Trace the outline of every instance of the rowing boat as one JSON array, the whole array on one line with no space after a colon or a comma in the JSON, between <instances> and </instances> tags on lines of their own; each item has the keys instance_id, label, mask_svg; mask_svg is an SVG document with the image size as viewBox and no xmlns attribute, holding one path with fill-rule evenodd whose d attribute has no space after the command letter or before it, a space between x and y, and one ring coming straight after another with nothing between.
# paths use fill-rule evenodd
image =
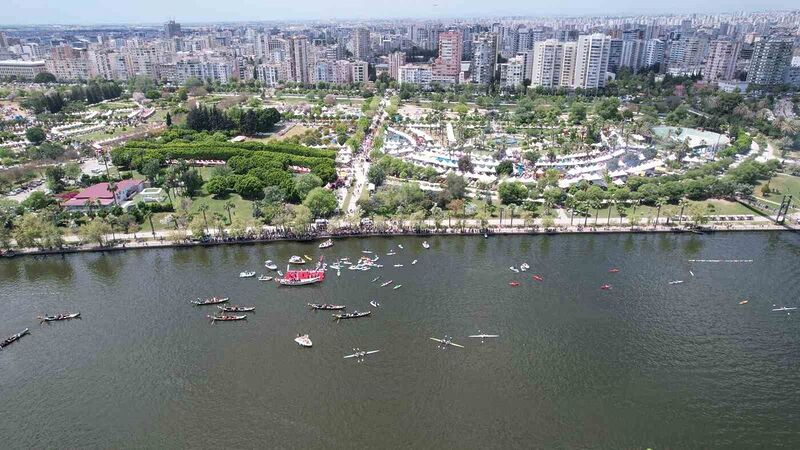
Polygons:
<instances>
[{"instance_id":1,"label":"rowing boat","mask_svg":"<svg viewBox=\"0 0 800 450\"><path fill-rule=\"evenodd\" d=\"M230 315L224 314L222 315L208 315L207 317L211 319L212 323L219 321L235 321L246 320L247 316L245 315Z\"/></svg>"},{"instance_id":2,"label":"rowing boat","mask_svg":"<svg viewBox=\"0 0 800 450\"><path fill-rule=\"evenodd\" d=\"M683 283L683 280L674 280L669 282L670 285L674 285Z\"/></svg>"},{"instance_id":3,"label":"rowing boat","mask_svg":"<svg viewBox=\"0 0 800 450\"><path fill-rule=\"evenodd\" d=\"M402 284L399 284L395 286L394 285L393 290L395 290L400 289L402 286Z\"/></svg>"},{"instance_id":4,"label":"rowing boat","mask_svg":"<svg viewBox=\"0 0 800 450\"><path fill-rule=\"evenodd\" d=\"M250 307L242 306L218 306L216 307L224 312L251 312L255 310L254 306Z\"/></svg>"},{"instance_id":5,"label":"rowing boat","mask_svg":"<svg viewBox=\"0 0 800 450\"><path fill-rule=\"evenodd\" d=\"M2 341L0 341L0 350L1 350L9 345L14 342L15 342L25 335L29 334L29 330L30 329L26 328L24 330L9 337Z\"/></svg>"},{"instance_id":6,"label":"rowing boat","mask_svg":"<svg viewBox=\"0 0 800 450\"><path fill-rule=\"evenodd\" d=\"M511 281L513 282L509 282L509 286L514 287L516 287L520 285L520 283L515 281Z\"/></svg>"},{"instance_id":7,"label":"rowing boat","mask_svg":"<svg viewBox=\"0 0 800 450\"><path fill-rule=\"evenodd\" d=\"M467 337L472 338L478 338L482 339L487 338L498 338L499 336L500 335L484 334L476 334L474 335L470 335Z\"/></svg>"},{"instance_id":8,"label":"rowing boat","mask_svg":"<svg viewBox=\"0 0 800 450\"><path fill-rule=\"evenodd\" d=\"M509 271L510 270L514 272L517 273L521 272L517 268L512 266L513 267L509 267Z\"/></svg>"},{"instance_id":9,"label":"rowing boat","mask_svg":"<svg viewBox=\"0 0 800 450\"><path fill-rule=\"evenodd\" d=\"M310 256L306 254L305 256L304 254L305 259L309 261L312 261L312 258Z\"/></svg>"},{"instance_id":10,"label":"rowing boat","mask_svg":"<svg viewBox=\"0 0 800 450\"><path fill-rule=\"evenodd\" d=\"M344 359L351 358L362 358L365 356L377 353L381 350L374 350L372 351L356 351L355 353L348 355L344 356Z\"/></svg>"},{"instance_id":11,"label":"rowing boat","mask_svg":"<svg viewBox=\"0 0 800 450\"><path fill-rule=\"evenodd\" d=\"M538 281L543 281L543 278L539 275L537 274L532 276L532 279Z\"/></svg>"},{"instance_id":12,"label":"rowing boat","mask_svg":"<svg viewBox=\"0 0 800 450\"><path fill-rule=\"evenodd\" d=\"M385 287L392 283L393 281L394 280L390 280L385 282L380 285L381 287Z\"/></svg>"},{"instance_id":13,"label":"rowing boat","mask_svg":"<svg viewBox=\"0 0 800 450\"><path fill-rule=\"evenodd\" d=\"M430 339L439 343L444 347L448 346L452 346L460 348L466 348L462 345L460 345L452 342L449 338L445 339L431 338Z\"/></svg>"},{"instance_id":14,"label":"rowing boat","mask_svg":"<svg viewBox=\"0 0 800 450\"><path fill-rule=\"evenodd\" d=\"M795 307L787 307L783 306L785 307L776 308L772 309L773 312L780 311L792 311L798 309Z\"/></svg>"},{"instance_id":15,"label":"rowing boat","mask_svg":"<svg viewBox=\"0 0 800 450\"><path fill-rule=\"evenodd\" d=\"M335 314L331 315L337 320L352 319L368 316L372 313L369 311L362 312L355 311L351 313Z\"/></svg>"},{"instance_id":16,"label":"rowing boat","mask_svg":"<svg viewBox=\"0 0 800 450\"><path fill-rule=\"evenodd\" d=\"M346 305L342 305L322 304L308 303L307 306L308 306L312 309L317 310L342 310L346 309Z\"/></svg>"},{"instance_id":17,"label":"rowing boat","mask_svg":"<svg viewBox=\"0 0 800 450\"><path fill-rule=\"evenodd\" d=\"M68 320L80 317L81 313L68 313L64 314L56 314L58 315L39 317L41 323L57 321Z\"/></svg>"},{"instance_id":18,"label":"rowing boat","mask_svg":"<svg viewBox=\"0 0 800 450\"><path fill-rule=\"evenodd\" d=\"M379 276L375 277L375 278L371 280L371 283L373 283L381 278L381 276Z\"/></svg>"},{"instance_id":19,"label":"rowing boat","mask_svg":"<svg viewBox=\"0 0 800 450\"><path fill-rule=\"evenodd\" d=\"M411 264L414 265L419 261L415 259L415 260L412 261Z\"/></svg>"},{"instance_id":20,"label":"rowing boat","mask_svg":"<svg viewBox=\"0 0 800 450\"><path fill-rule=\"evenodd\" d=\"M199 306L206 305L214 305L228 302L230 298L219 298L213 297L208 299L202 300L198 298L196 301L190 301L195 305Z\"/></svg>"}]
</instances>

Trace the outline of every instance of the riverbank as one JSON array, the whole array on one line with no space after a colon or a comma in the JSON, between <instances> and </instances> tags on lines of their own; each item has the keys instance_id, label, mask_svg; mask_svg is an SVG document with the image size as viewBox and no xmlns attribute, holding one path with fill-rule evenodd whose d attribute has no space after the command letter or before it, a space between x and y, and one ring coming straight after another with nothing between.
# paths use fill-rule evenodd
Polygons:
<instances>
[{"instance_id":1,"label":"riverbank","mask_svg":"<svg viewBox=\"0 0 800 450\"><path fill-rule=\"evenodd\" d=\"M249 230L246 236L239 238L228 236L208 236L203 239L194 239L185 232L182 238L176 238L174 233L156 233L152 235L117 235L106 244L71 242L59 249L38 249L34 248L14 249L0 253L0 257L15 257L41 255L58 255L70 253L123 251L136 249L206 247L224 245L246 245L273 242L288 241L307 242L316 240L403 236L483 236L532 235L587 234L629 234L668 233L690 233L701 234L723 232L749 232L800 231L798 227L764 222L760 223L730 223L723 225L710 225L702 227L694 227L670 224L631 227L627 226L571 226L567 225L544 228L538 225L510 227L496 226L483 227L475 226L453 227L425 227L408 223L381 229L373 227L350 226L332 231L313 229L302 232L297 232L265 227L261 231Z\"/></svg>"}]
</instances>

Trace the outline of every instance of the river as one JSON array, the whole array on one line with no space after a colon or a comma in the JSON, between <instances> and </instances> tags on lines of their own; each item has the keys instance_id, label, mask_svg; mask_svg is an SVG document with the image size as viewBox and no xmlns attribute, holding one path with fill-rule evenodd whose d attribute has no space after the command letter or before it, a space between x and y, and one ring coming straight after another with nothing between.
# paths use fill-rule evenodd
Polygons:
<instances>
[{"instance_id":1,"label":"river","mask_svg":"<svg viewBox=\"0 0 800 450\"><path fill-rule=\"evenodd\" d=\"M772 312L773 305L800 306L800 235L789 233L722 233L704 236L660 234L458 237L430 237L431 250L422 249L422 238L409 237L338 240L331 249L318 250L315 243L281 243L203 248L143 250L0 259L0 338L30 326L31 334L0 352L0 431L4 448L561 448L800 448L800 313ZM322 285L290 288L237 277L246 268L263 272L265 258L285 263L292 254L360 257L366 248L375 252L386 267L365 272L329 271ZM210 324L206 317L215 307L193 307L188 300L214 295L231 297L233 304L257 306L246 322ZM349 309L373 310L372 317L335 323L328 312L308 311L306 302L345 303ZM36 316L67 311L83 313L81 319L39 326ZM354 348L381 351L362 362L342 358ZM440 350L430 338L446 335L465 347ZM292 340L299 333L309 333L315 346L302 350ZM466 337L479 331L501 336L484 342ZM531 264L528 273L513 274L507 267ZM402 289L380 288L379 282L392 279ZM752 260L752 262L689 262L690 260ZM378 309L368 305L373 298L382 304Z\"/></svg>"}]
</instances>

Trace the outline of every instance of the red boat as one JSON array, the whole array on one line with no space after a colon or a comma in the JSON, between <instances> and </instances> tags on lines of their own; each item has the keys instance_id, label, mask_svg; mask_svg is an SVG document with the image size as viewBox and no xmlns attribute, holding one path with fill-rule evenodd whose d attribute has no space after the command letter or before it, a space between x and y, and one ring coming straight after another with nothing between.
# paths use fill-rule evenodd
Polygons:
<instances>
[{"instance_id":1,"label":"red boat","mask_svg":"<svg viewBox=\"0 0 800 450\"><path fill-rule=\"evenodd\" d=\"M325 277L324 271L320 270L287 270L284 276L275 279L278 284L284 286L299 286L317 283L323 281Z\"/></svg>"},{"instance_id":2,"label":"red boat","mask_svg":"<svg viewBox=\"0 0 800 450\"><path fill-rule=\"evenodd\" d=\"M603 284L601 287L601 289L606 290L610 290L612 288L611 285L607 284Z\"/></svg>"},{"instance_id":3,"label":"red boat","mask_svg":"<svg viewBox=\"0 0 800 450\"><path fill-rule=\"evenodd\" d=\"M533 279L537 281L543 281L543 279L540 275L536 274L538 275L533 275L532 278Z\"/></svg>"},{"instance_id":4,"label":"red boat","mask_svg":"<svg viewBox=\"0 0 800 450\"><path fill-rule=\"evenodd\" d=\"M616 268L612 268L607 271L610 273L616 273L620 272L620 269Z\"/></svg>"},{"instance_id":5,"label":"red boat","mask_svg":"<svg viewBox=\"0 0 800 450\"><path fill-rule=\"evenodd\" d=\"M520 283L515 281L513 281L508 284L512 287L516 287L520 285Z\"/></svg>"}]
</instances>

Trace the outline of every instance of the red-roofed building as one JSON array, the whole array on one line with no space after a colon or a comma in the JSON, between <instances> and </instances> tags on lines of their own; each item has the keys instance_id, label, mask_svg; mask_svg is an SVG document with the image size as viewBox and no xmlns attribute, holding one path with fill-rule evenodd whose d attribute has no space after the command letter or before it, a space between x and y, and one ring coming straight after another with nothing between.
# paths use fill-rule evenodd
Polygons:
<instances>
[{"instance_id":1,"label":"red-roofed building","mask_svg":"<svg viewBox=\"0 0 800 450\"><path fill-rule=\"evenodd\" d=\"M115 202L114 199L115 195L108 189L109 183L98 183L85 189L70 199L63 203L64 207L72 211L80 211L89 209L87 202L93 202L92 208L112 206ZM116 198L117 204L121 204L135 195L144 188L144 180L127 179L116 183Z\"/></svg>"}]
</instances>

